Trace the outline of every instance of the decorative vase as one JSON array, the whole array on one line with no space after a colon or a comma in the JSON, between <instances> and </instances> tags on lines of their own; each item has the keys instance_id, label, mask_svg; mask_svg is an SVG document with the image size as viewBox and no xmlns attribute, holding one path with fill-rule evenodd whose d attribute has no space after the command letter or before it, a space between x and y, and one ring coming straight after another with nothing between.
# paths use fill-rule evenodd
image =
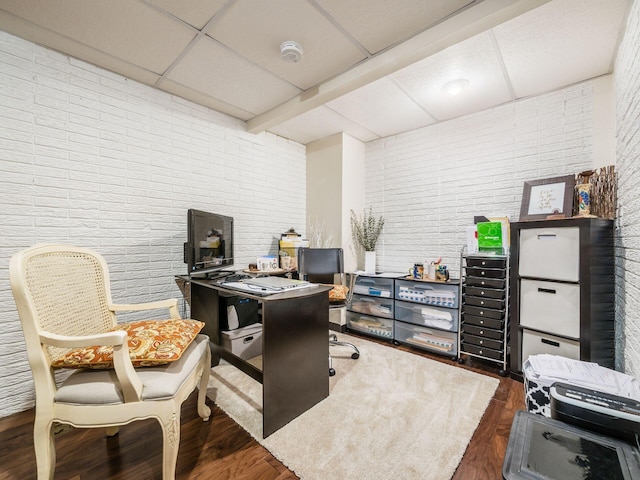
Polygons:
<instances>
[{"instance_id":1,"label":"decorative vase","mask_svg":"<svg viewBox=\"0 0 640 480\"><path fill-rule=\"evenodd\" d=\"M365 273L370 274L375 274L376 272L376 252L374 251L365 251Z\"/></svg>"},{"instance_id":2,"label":"decorative vase","mask_svg":"<svg viewBox=\"0 0 640 480\"><path fill-rule=\"evenodd\" d=\"M578 216L586 216L590 214L590 193L591 185L588 183L576 185L576 189L578 194Z\"/></svg>"}]
</instances>

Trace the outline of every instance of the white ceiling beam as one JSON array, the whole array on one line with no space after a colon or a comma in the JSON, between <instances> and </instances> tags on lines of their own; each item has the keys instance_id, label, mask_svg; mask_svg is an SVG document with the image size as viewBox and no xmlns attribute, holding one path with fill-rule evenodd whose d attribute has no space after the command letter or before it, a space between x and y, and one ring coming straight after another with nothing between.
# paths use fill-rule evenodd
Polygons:
<instances>
[{"instance_id":1,"label":"white ceiling beam","mask_svg":"<svg viewBox=\"0 0 640 480\"><path fill-rule=\"evenodd\" d=\"M305 91L293 98L247 121L247 129L250 133L258 134L354 90L393 73L453 45L485 31L547 3L552 0L483 0L483 1L449 18L435 26L353 68L346 72Z\"/></svg>"}]
</instances>

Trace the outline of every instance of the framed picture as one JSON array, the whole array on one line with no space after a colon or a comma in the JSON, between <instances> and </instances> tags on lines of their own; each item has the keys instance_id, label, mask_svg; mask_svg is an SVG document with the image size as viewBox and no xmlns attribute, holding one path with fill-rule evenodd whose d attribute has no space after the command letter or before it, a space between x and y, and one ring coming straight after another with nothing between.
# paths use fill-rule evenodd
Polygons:
<instances>
[{"instance_id":1,"label":"framed picture","mask_svg":"<svg viewBox=\"0 0 640 480\"><path fill-rule=\"evenodd\" d=\"M574 175L572 175L527 181L524 184L520 217L519 221L538 220L545 219L550 215L558 215L563 214L569 218L572 214L575 182Z\"/></svg>"}]
</instances>

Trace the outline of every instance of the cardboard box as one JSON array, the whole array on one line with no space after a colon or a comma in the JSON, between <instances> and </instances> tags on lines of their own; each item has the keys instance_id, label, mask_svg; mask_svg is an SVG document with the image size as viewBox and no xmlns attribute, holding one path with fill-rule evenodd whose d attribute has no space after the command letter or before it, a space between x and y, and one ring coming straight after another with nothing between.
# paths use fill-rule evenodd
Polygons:
<instances>
[{"instance_id":1,"label":"cardboard box","mask_svg":"<svg viewBox=\"0 0 640 480\"><path fill-rule=\"evenodd\" d=\"M222 347L239 357L246 360L253 358L262 354L262 324L259 323L229 331L221 331L221 341Z\"/></svg>"}]
</instances>

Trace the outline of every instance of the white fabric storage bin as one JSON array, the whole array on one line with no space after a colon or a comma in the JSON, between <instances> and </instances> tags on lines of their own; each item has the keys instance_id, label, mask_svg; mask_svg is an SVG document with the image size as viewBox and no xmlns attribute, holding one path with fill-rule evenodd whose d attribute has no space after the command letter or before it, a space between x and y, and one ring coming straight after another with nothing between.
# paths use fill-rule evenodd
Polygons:
<instances>
[{"instance_id":1,"label":"white fabric storage bin","mask_svg":"<svg viewBox=\"0 0 640 480\"><path fill-rule=\"evenodd\" d=\"M580 360L580 342L537 332L524 329L522 339L522 359L524 363L529 356L543 353L562 356L571 359Z\"/></svg>"},{"instance_id":2,"label":"white fabric storage bin","mask_svg":"<svg viewBox=\"0 0 640 480\"><path fill-rule=\"evenodd\" d=\"M227 331L221 331L221 339L222 347L230 351L235 355L246 360L258 356L262 354L262 324L258 323L233 330Z\"/></svg>"},{"instance_id":3,"label":"white fabric storage bin","mask_svg":"<svg viewBox=\"0 0 640 480\"><path fill-rule=\"evenodd\" d=\"M520 254L518 275L528 277L535 277L555 280L577 282L579 278L579 260L580 254L579 227L564 227L560 228L542 228L522 229L520 233Z\"/></svg>"},{"instance_id":4,"label":"white fabric storage bin","mask_svg":"<svg viewBox=\"0 0 640 480\"><path fill-rule=\"evenodd\" d=\"M526 327L576 339L580 338L580 286L576 284L571 284L522 279L520 283L521 288L520 307L520 325Z\"/></svg>"}]
</instances>

